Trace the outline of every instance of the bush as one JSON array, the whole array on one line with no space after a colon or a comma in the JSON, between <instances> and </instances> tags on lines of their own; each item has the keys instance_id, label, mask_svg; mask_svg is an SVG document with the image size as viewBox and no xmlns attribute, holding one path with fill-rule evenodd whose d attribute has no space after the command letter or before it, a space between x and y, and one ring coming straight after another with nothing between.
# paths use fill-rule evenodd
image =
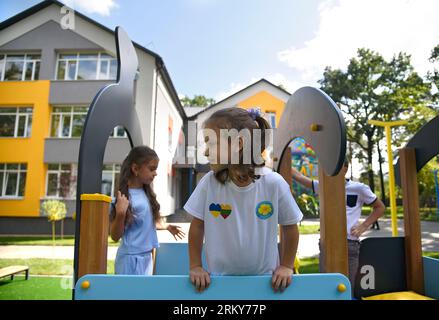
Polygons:
<instances>
[{"instance_id":1,"label":"bush","mask_svg":"<svg viewBox=\"0 0 439 320\"><path fill-rule=\"evenodd\" d=\"M317 199L314 196L303 193L297 199L297 203L302 212L305 217L310 218L318 218L319 216L319 207Z\"/></svg>"}]
</instances>

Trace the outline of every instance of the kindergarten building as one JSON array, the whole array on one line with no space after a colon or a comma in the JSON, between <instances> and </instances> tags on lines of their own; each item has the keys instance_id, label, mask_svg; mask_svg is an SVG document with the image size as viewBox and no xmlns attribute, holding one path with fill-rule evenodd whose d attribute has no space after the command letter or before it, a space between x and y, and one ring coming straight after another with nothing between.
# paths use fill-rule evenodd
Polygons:
<instances>
[{"instance_id":1,"label":"kindergarten building","mask_svg":"<svg viewBox=\"0 0 439 320\"><path fill-rule=\"evenodd\" d=\"M65 13L63 4L57 1L44 1L0 23L0 234L33 234L50 233L47 220L40 211L41 203L48 199L59 199L66 203L68 212L64 232L70 234L74 232L74 224L71 218L75 211L76 177L80 138L89 105L96 94L103 86L115 82L117 71L115 32L79 13L74 11L74 29L63 29L61 23ZM181 205L181 178L188 169L172 167L173 159L184 147L182 136L185 114L162 58L155 53L135 43L139 64L139 71L136 83L135 104L141 124L143 143L155 149L161 159L158 174L154 183L163 216L171 214ZM113 196L121 163L131 148L123 128L115 128L109 135L102 171L102 193Z\"/></svg>"},{"instance_id":2,"label":"kindergarten building","mask_svg":"<svg viewBox=\"0 0 439 320\"><path fill-rule=\"evenodd\" d=\"M205 120L215 112L219 110L231 107L238 107L246 109L257 108L261 111L265 119L267 120L271 127L275 129L278 125L286 103L291 94L281 87L273 84L265 79L261 79L228 97L189 117L188 120L195 123L200 129ZM198 154L197 163L202 163L195 166L195 173L197 182L209 170L209 166L206 164L207 160L203 155ZM188 158L196 154L197 150L196 146L188 142ZM266 165L270 167L272 164L266 160ZM269 156L265 159L269 160Z\"/></svg>"},{"instance_id":3,"label":"kindergarten building","mask_svg":"<svg viewBox=\"0 0 439 320\"><path fill-rule=\"evenodd\" d=\"M46 218L41 211L41 203L49 199L63 200L67 207L67 217L64 221L64 234L73 234L75 207L77 166L81 134L89 106L96 93L104 86L116 82L117 64L114 31L78 12L74 13L75 20L73 29L63 29L62 20L65 14L62 2L48 0L40 3L0 23L0 234L48 234L51 230ZM259 108L273 128L277 126L290 93L266 80L262 79L206 108L183 108L162 57L134 42L139 62L139 72L136 80L135 105L139 117L144 144L156 150L160 159L157 176L154 181L154 188L161 206L161 214L167 216L179 211L195 187L197 182L209 169L202 156L197 158L197 142L189 138L192 129L199 130L202 124L213 112L228 107ZM102 170L102 193L114 196L121 163L131 148L123 128L115 128L109 135Z\"/></svg>"}]
</instances>

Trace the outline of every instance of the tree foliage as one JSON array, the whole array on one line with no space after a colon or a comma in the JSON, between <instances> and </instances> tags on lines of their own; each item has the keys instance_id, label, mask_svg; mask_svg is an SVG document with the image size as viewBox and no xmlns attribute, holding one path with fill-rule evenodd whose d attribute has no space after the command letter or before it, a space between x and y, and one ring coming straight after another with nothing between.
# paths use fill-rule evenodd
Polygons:
<instances>
[{"instance_id":1,"label":"tree foliage","mask_svg":"<svg viewBox=\"0 0 439 320\"><path fill-rule=\"evenodd\" d=\"M184 107L194 107L192 106L206 107L211 105L215 103L215 100L211 98L208 98L203 95L194 95L193 99L186 96L184 98L180 99L181 102Z\"/></svg>"},{"instance_id":2,"label":"tree foliage","mask_svg":"<svg viewBox=\"0 0 439 320\"><path fill-rule=\"evenodd\" d=\"M426 119L429 84L415 72L410 60L410 56L404 53L399 53L387 62L380 54L368 49L362 48L357 50L357 56L350 59L346 71L329 67L325 68L323 78L319 81L322 90L326 92L339 106L344 114L348 128L347 132L349 140L356 146L354 155L364 166L367 171L369 184L372 190L376 189L373 177L372 158L376 142L384 139L383 130L367 123L369 119L388 121L404 119L410 119L410 125L406 128L398 128L396 134L392 136L392 143L398 145L430 118Z\"/></svg>"}]
</instances>

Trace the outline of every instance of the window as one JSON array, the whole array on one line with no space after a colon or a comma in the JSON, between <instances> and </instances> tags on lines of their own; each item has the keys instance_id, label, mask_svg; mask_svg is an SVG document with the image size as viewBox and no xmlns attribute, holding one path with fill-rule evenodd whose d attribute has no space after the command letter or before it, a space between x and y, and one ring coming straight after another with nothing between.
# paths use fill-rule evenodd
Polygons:
<instances>
[{"instance_id":1,"label":"window","mask_svg":"<svg viewBox=\"0 0 439 320\"><path fill-rule=\"evenodd\" d=\"M112 80L116 79L117 73L117 59L105 53L77 53L73 54L59 54L58 58L56 76L56 80Z\"/></svg>"},{"instance_id":2,"label":"window","mask_svg":"<svg viewBox=\"0 0 439 320\"><path fill-rule=\"evenodd\" d=\"M77 168L76 164L49 164L48 166L46 192L47 197L72 199L76 197L76 182Z\"/></svg>"},{"instance_id":3,"label":"window","mask_svg":"<svg viewBox=\"0 0 439 320\"><path fill-rule=\"evenodd\" d=\"M88 107L80 106L54 106L51 117L51 122L50 137L63 138L77 138L81 137L86 118L88 111ZM126 138L127 134L122 126L116 126L110 136L113 137L117 137Z\"/></svg>"},{"instance_id":4,"label":"window","mask_svg":"<svg viewBox=\"0 0 439 320\"><path fill-rule=\"evenodd\" d=\"M111 136L113 137L120 138L126 138L127 136L127 134L125 130L122 126L118 126L114 128L113 133Z\"/></svg>"},{"instance_id":5,"label":"window","mask_svg":"<svg viewBox=\"0 0 439 320\"><path fill-rule=\"evenodd\" d=\"M59 163L55 164L48 164L48 167L46 183L46 198L56 198L73 199L76 197L77 179L77 164L62 164ZM101 193L114 197L118 184L119 175L121 166L118 164L107 164L103 166L102 173L102 184Z\"/></svg>"},{"instance_id":6,"label":"window","mask_svg":"<svg viewBox=\"0 0 439 320\"><path fill-rule=\"evenodd\" d=\"M24 193L26 180L26 175L27 165L25 164L11 163L7 164L3 163L0 166L0 198L17 198L24 197Z\"/></svg>"},{"instance_id":7,"label":"window","mask_svg":"<svg viewBox=\"0 0 439 320\"><path fill-rule=\"evenodd\" d=\"M116 191L118 187L119 178L120 170L121 166L117 164L108 164L103 166L102 177L102 182L101 193L113 197L115 197Z\"/></svg>"},{"instance_id":8,"label":"window","mask_svg":"<svg viewBox=\"0 0 439 320\"><path fill-rule=\"evenodd\" d=\"M270 124L271 128L276 128L276 112L265 112L265 117L264 117L267 121Z\"/></svg>"},{"instance_id":9,"label":"window","mask_svg":"<svg viewBox=\"0 0 439 320\"><path fill-rule=\"evenodd\" d=\"M11 137L15 138L20 137L30 137L32 124L32 108L26 107L10 107L4 108L3 106L0 110L0 137Z\"/></svg>"},{"instance_id":10,"label":"window","mask_svg":"<svg viewBox=\"0 0 439 320\"><path fill-rule=\"evenodd\" d=\"M0 54L0 75L2 81L24 81L39 80L39 72L41 60L41 56L36 54Z\"/></svg>"},{"instance_id":11,"label":"window","mask_svg":"<svg viewBox=\"0 0 439 320\"><path fill-rule=\"evenodd\" d=\"M64 138L81 137L82 132L88 110L88 107L78 106L58 106L53 108L51 119L51 123L50 136L53 137Z\"/></svg>"}]
</instances>

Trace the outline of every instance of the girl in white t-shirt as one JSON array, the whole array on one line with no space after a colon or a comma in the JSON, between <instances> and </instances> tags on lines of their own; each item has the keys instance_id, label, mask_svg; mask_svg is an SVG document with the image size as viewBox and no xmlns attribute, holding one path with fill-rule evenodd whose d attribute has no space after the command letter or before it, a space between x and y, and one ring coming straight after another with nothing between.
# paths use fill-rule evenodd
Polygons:
<instances>
[{"instance_id":1,"label":"girl in white t-shirt","mask_svg":"<svg viewBox=\"0 0 439 320\"><path fill-rule=\"evenodd\" d=\"M270 128L267 122L256 109L247 110L234 107L215 112L204 124L204 135L207 147L205 154L210 162L211 170L200 181L184 207L187 212L193 216L189 234L190 279L198 291L202 291L210 285L210 275L256 275L267 274L272 275L272 286L275 291L282 291L291 283L299 236L297 224L303 217L291 193L290 187L282 176L265 167L261 154L265 149L266 134L270 134ZM202 267L201 253L204 239L207 270ZM279 254L277 241L279 223L282 227L281 249Z\"/></svg>"}]
</instances>

